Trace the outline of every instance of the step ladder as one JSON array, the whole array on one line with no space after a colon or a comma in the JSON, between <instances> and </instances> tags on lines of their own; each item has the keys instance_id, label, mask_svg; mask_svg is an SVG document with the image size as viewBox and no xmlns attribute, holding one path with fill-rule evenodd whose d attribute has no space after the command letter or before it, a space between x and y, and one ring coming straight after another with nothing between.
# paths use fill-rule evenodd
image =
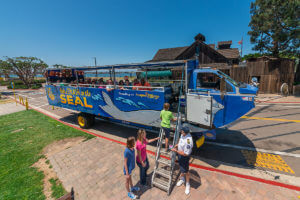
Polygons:
<instances>
[{"instance_id":1,"label":"step ladder","mask_svg":"<svg viewBox=\"0 0 300 200\"><path fill-rule=\"evenodd\" d=\"M156 154L154 171L152 177L151 186L153 187L154 186L159 188L167 192L168 196L170 194L171 190L172 182L174 171L176 155L176 153L171 151L167 152L166 152L164 147L162 147L162 143L164 135L165 135L163 130L161 127L159 134L159 139L157 143L157 147ZM172 144L173 146L178 143L178 139L180 134L181 124L181 116L179 112L176 123L175 132L171 132L170 137L170 138L173 137L173 141Z\"/></svg>"}]
</instances>

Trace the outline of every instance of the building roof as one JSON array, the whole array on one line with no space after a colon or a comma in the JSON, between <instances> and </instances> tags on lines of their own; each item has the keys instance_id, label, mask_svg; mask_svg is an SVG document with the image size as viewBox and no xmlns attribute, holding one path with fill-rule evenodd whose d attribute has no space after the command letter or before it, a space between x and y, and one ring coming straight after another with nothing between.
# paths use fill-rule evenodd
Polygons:
<instances>
[{"instance_id":1,"label":"building roof","mask_svg":"<svg viewBox=\"0 0 300 200\"><path fill-rule=\"evenodd\" d=\"M207 44L208 46L214 49L215 49L215 44Z\"/></svg>"},{"instance_id":2,"label":"building roof","mask_svg":"<svg viewBox=\"0 0 300 200\"><path fill-rule=\"evenodd\" d=\"M230 41L222 41L218 42L218 46L225 45L231 45L232 44L232 40L228 40Z\"/></svg>"},{"instance_id":3,"label":"building roof","mask_svg":"<svg viewBox=\"0 0 300 200\"><path fill-rule=\"evenodd\" d=\"M190 47L188 46L184 46L186 47L179 47L171 48L159 49L151 61L161 61L174 60L180 55L187 49Z\"/></svg>"},{"instance_id":4,"label":"building roof","mask_svg":"<svg viewBox=\"0 0 300 200\"><path fill-rule=\"evenodd\" d=\"M217 51L228 59L235 59L239 58L240 54L239 56L239 52L238 48L232 48L228 49L218 49Z\"/></svg>"}]
</instances>

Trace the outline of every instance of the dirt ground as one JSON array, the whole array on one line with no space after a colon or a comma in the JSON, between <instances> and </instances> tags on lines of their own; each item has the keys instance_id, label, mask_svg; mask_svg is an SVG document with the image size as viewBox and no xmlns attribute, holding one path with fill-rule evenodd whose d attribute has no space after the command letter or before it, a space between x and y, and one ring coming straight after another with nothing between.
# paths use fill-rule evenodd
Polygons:
<instances>
[{"instance_id":1,"label":"dirt ground","mask_svg":"<svg viewBox=\"0 0 300 200\"><path fill-rule=\"evenodd\" d=\"M56 141L48 145L43 149L42 154L45 156L40 159L34 164L31 166L36 168L44 173L44 177L43 182L44 187L43 191L45 196L47 200L54 200L54 198L50 196L52 193L50 180L51 178L56 179L58 178L55 171L53 169L49 162L48 157L55 154L60 152L66 149L74 146L80 143L86 139L83 137L76 137L74 138L67 138L62 140Z\"/></svg>"}]
</instances>

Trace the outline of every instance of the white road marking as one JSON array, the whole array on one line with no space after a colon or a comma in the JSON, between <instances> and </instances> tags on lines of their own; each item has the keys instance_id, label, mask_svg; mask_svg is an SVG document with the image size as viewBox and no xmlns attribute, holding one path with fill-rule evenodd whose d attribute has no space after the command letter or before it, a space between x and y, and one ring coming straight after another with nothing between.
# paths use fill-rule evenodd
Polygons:
<instances>
[{"instance_id":1,"label":"white road marking","mask_svg":"<svg viewBox=\"0 0 300 200\"><path fill-rule=\"evenodd\" d=\"M215 142L205 141L205 143L219 146L226 147L234 148L239 149L254 151L265 153L269 153L279 155L288 156L293 157L300 158L300 154L295 154L283 152L277 151L268 150L257 148L245 147L236 145L220 143Z\"/></svg>"},{"instance_id":2,"label":"white road marking","mask_svg":"<svg viewBox=\"0 0 300 200\"><path fill-rule=\"evenodd\" d=\"M271 104L267 105L263 104L254 105L257 107L265 107L270 105ZM300 108L300 106L290 106L286 105L288 106L282 106L285 107L298 108ZM283 105L281 104L280 104L281 106Z\"/></svg>"}]
</instances>

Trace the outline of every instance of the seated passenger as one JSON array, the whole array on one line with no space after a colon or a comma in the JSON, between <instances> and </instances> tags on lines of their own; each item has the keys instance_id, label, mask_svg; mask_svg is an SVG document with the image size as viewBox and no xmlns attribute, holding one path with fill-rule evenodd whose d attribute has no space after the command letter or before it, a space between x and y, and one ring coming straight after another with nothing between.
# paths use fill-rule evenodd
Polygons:
<instances>
[{"instance_id":1,"label":"seated passenger","mask_svg":"<svg viewBox=\"0 0 300 200\"><path fill-rule=\"evenodd\" d=\"M54 81L57 82L58 80L61 81L59 77L59 72L56 72L55 74Z\"/></svg>"},{"instance_id":2,"label":"seated passenger","mask_svg":"<svg viewBox=\"0 0 300 200\"><path fill-rule=\"evenodd\" d=\"M62 82L64 78L63 73L61 72L59 72L59 80Z\"/></svg>"},{"instance_id":3,"label":"seated passenger","mask_svg":"<svg viewBox=\"0 0 300 200\"><path fill-rule=\"evenodd\" d=\"M103 88L101 89L105 88L105 83L103 79L104 78L100 78L98 82L99 87L97 88Z\"/></svg>"},{"instance_id":4,"label":"seated passenger","mask_svg":"<svg viewBox=\"0 0 300 200\"><path fill-rule=\"evenodd\" d=\"M67 86L68 85L66 79L64 78L60 84L60 86Z\"/></svg>"},{"instance_id":5,"label":"seated passenger","mask_svg":"<svg viewBox=\"0 0 300 200\"><path fill-rule=\"evenodd\" d=\"M113 82L110 78L109 80L107 80L106 90L109 92L115 89L114 88Z\"/></svg>"},{"instance_id":6,"label":"seated passenger","mask_svg":"<svg viewBox=\"0 0 300 200\"><path fill-rule=\"evenodd\" d=\"M92 86L89 87L95 87L96 83L96 79L93 79L92 82Z\"/></svg>"},{"instance_id":7,"label":"seated passenger","mask_svg":"<svg viewBox=\"0 0 300 200\"><path fill-rule=\"evenodd\" d=\"M125 84L124 89L131 89L133 88L129 86L131 86L131 84L128 79L126 81L125 79Z\"/></svg>"},{"instance_id":8,"label":"seated passenger","mask_svg":"<svg viewBox=\"0 0 300 200\"><path fill-rule=\"evenodd\" d=\"M140 83L139 83L138 79L134 79L133 84L133 86L139 86ZM138 88L134 87L131 89L135 90Z\"/></svg>"},{"instance_id":9,"label":"seated passenger","mask_svg":"<svg viewBox=\"0 0 300 200\"><path fill-rule=\"evenodd\" d=\"M124 81L122 80L120 80L118 86L119 89L123 90L124 88Z\"/></svg>"},{"instance_id":10,"label":"seated passenger","mask_svg":"<svg viewBox=\"0 0 300 200\"><path fill-rule=\"evenodd\" d=\"M151 90L151 88L147 88L147 87L151 87L151 85L147 82L146 82L144 78L142 78L140 84L137 86L141 86L137 88L139 89L137 90Z\"/></svg>"},{"instance_id":11,"label":"seated passenger","mask_svg":"<svg viewBox=\"0 0 300 200\"><path fill-rule=\"evenodd\" d=\"M70 83L72 80L69 74L66 74L65 78L66 78L67 83Z\"/></svg>"}]
</instances>

